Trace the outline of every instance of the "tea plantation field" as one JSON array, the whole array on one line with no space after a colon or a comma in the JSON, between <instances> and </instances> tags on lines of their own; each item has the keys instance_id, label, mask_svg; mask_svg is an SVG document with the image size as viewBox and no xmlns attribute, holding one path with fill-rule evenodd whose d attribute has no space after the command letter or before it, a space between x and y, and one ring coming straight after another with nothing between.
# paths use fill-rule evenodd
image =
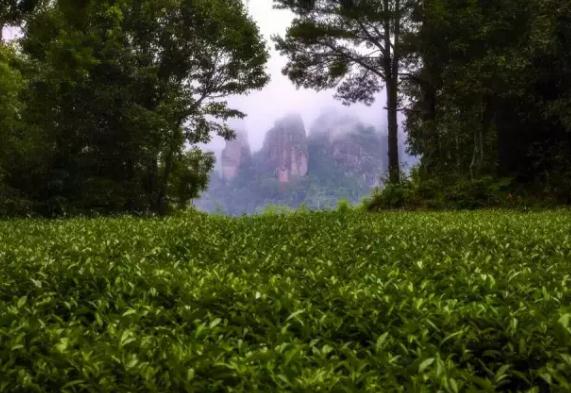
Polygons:
<instances>
[{"instance_id":1,"label":"tea plantation field","mask_svg":"<svg viewBox=\"0 0 571 393\"><path fill-rule=\"evenodd\" d=\"M237 218L211 217L195 213L161 220L134 218L0 221L0 392L495 392L571 392L571 212L386 213L375 215L349 211Z\"/></svg>"}]
</instances>

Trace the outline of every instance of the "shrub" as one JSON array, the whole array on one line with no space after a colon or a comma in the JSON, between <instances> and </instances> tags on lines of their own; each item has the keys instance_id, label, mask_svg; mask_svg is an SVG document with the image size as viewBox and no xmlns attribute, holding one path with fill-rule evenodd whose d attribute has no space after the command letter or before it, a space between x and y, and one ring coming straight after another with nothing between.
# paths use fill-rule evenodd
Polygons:
<instances>
[{"instance_id":1,"label":"shrub","mask_svg":"<svg viewBox=\"0 0 571 393\"><path fill-rule=\"evenodd\" d=\"M352 206L351 202L347 199L343 198L344 199L340 199L337 204L337 211L340 213L346 213L352 210Z\"/></svg>"},{"instance_id":2,"label":"shrub","mask_svg":"<svg viewBox=\"0 0 571 393\"><path fill-rule=\"evenodd\" d=\"M422 179L414 175L397 184L387 184L384 188L376 190L366 205L369 211L392 209L405 209L409 210L422 209L430 209L471 210L480 208L503 207L512 207L522 201L510 194L511 184L511 179L504 178L500 179L489 177L484 177L472 180L468 179L459 179L447 182L436 179Z\"/></svg>"},{"instance_id":3,"label":"shrub","mask_svg":"<svg viewBox=\"0 0 571 393\"><path fill-rule=\"evenodd\" d=\"M266 216L270 216L285 215L293 213L295 210L288 206L275 204L267 204L263 209L261 212L261 215Z\"/></svg>"},{"instance_id":4,"label":"shrub","mask_svg":"<svg viewBox=\"0 0 571 393\"><path fill-rule=\"evenodd\" d=\"M525 214L493 211L475 212L368 214L351 210L296 215L225 218L190 212L163 219L118 218L0 221L0 393L27 392L430 392L570 392L571 386L571 279L568 272L571 255L571 211L562 211Z\"/></svg>"},{"instance_id":5,"label":"shrub","mask_svg":"<svg viewBox=\"0 0 571 393\"><path fill-rule=\"evenodd\" d=\"M413 195L411 185L409 181L404 181L397 184L386 184L383 189L378 189L374 192L373 196L369 202L369 210L397 209L408 208L412 207Z\"/></svg>"}]
</instances>

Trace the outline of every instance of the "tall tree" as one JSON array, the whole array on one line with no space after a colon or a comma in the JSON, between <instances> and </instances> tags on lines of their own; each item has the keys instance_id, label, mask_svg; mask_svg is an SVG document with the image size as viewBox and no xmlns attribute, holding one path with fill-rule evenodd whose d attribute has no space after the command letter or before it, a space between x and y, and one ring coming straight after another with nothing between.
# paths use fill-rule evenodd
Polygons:
<instances>
[{"instance_id":1,"label":"tall tree","mask_svg":"<svg viewBox=\"0 0 571 393\"><path fill-rule=\"evenodd\" d=\"M46 180L39 188L37 199L47 201L47 211L67 210L113 212L127 211L165 213L173 205L183 205L205 186L206 173L212 165L212 158L196 148L198 144L208 142L214 133L229 139L233 135L226 120L245 115L227 106L224 97L262 87L268 80L264 67L267 60L267 52L256 25L248 16L240 0L87 0L83 1L59 0L29 20L22 43L24 51L35 66L29 75L31 81L26 96L27 103L26 120L39 126L50 139L46 147L51 156Z\"/></svg>"},{"instance_id":2,"label":"tall tree","mask_svg":"<svg viewBox=\"0 0 571 393\"><path fill-rule=\"evenodd\" d=\"M407 112L407 128L411 150L422 157L421 171L426 175L453 178L488 176L510 176L520 184L529 183L550 183L563 195L563 189L571 190L571 138L569 65L571 3L567 0L517 0L462 2L451 0L426 0L417 16L421 25L419 32L410 42L417 56L417 71L407 80L406 92L412 100Z\"/></svg>"},{"instance_id":3,"label":"tall tree","mask_svg":"<svg viewBox=\"0 0 571 393\"><path fill-rule=\"evenodd\" d=\"M284 37L275 37L277 49L289 57L289 61L284 70L286 75L299 86L320 90L337 87L337 97L347 104L363 102L369 105L373 103L376 95L384 85L386 92L388 132L389 180L398 183L400 176L398 129L399 94L400 88L402 67L404 60L402 49L403 37L412 29L411 18L416 1L410 0L274 0L277 7L293 11L297 16Z\"/></svg>"},{"instance_id":4,"label":"tall tree","mask_svg":"<svg viewBox=\"0 0 571 393\"><path fill-rule=\"evenodd\" d=\"M18 118L21 111L22 104L19 98L24 82L21 74L17 71L13 65L15 59L15 55L14 51L7 47L0 45L0 143L0 215L4 215L8 213L14 200L14 190L9 184L10 169L9 164L16 154L16 147L14 144L14 137L19 123Z\"/></svg>"}]
</instances>

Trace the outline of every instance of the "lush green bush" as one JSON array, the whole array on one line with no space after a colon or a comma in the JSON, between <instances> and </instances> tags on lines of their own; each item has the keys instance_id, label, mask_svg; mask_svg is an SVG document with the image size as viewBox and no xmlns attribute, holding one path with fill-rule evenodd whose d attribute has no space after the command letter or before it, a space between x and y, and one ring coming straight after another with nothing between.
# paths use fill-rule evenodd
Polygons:
<instances>
[{"instance_id":1,"label":"lush green bush","mask_svg":"<svg viewBox=\"0 0 571 393\"><path fill-rule=\"evenodd\" d=\"M337 212L341 213L342 214L350 212L353 208L352 204L351 203L348 199L340 199L337 204Z\"/></svg>"},{"instance_id":2,"label":"lush green bush","mask_svg":"<svg viewBox=\"0 0 571 393\"><path fill-rule=\"evenodd\" d=\"M0 221L0 392L441 392L569 392L571 388L571 212L522 213L502 212L367 214L345 209L339 212L259 216L233 219L190 213L166 219L109 218L48 221Z\"/></svg>"},{"instance_id":3,"label":"lush green bush","mask_svg":"<svg viewBox=\"0 0 571 393\"><path fill-rule=\"evenodd\" d=\"M27 200L18 192L7 185L2 183L2 179L0 175L0 217L13 217L17 216L21 217L34 213L33 204Z\"/></svg>"},{"instance_id":4,"label":"lush green bush","mask_svg":"<svg viewBox=\"0 0 571 393\"><path fill-rule=\"evenodd\" d=\"M285 205L273 204L268 204L262 209L261 214L265 216L277 216L291 214L296 211L294 209L290 207Z\"/></svg>"},{"instance_id":5,"label":"lush green bush","mask_svg":"<svg viewBox=\"0 0 571 393\"><path fill-rule=\"evenodd\" d=\"M496 207L503 206L510 201L508 199L510 179L497 179L490 177L484 177L472 180L466 179L458 181L447 191L443 190L444 196L446 202L450 202L455 207L461 209L475 209L487 207Z\"/></svg>"},{"instance_id":6,"label":"lush green bush","mask_svg":"<svg viewBox=\"0 0 571 393\"><path fill-rule=\"evenodd\" d=\"M375 190L373 195L368 204L370 210L391 209L401 209L407 207L412 207L412 198L413 194L411 185L408 181L404 181L396 184L392 183L387 184L381 189Z\"/></svg>"},{"instance_id":7,"label":"lush green bush","mask_svg":"<svg viewBox=\"0 0 571 393\"><path fill-rule=\"evenodd\" d=\"M423 178L413 171L410 177L397 184L387 184L382 188L376 190L366 203L369 210L375 211L389 209L408 209L413 210L417 209L440 210L446 209L455 210L471 210L483 208L506 208L523 207L532 202L531 200L515 193L512 189L512 179L504 178L483 177L476 179L463 178L459 179L453 179ZM547 203L548 199L542 198L542 203Z\"/></svg>"}]
</instances>

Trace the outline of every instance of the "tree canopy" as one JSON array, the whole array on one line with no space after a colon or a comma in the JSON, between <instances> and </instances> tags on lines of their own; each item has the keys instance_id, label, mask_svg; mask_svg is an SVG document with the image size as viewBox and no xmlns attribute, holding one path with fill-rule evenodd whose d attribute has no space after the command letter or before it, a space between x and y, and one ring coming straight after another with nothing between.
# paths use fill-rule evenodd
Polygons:
<instances>
[{"instance_id":1,"label":"tree canopy","mask_svg":"<svg viewBox=\"0 0 571 393\"><path fill-rule=\"evenodd\" d=\"M427 0L417 17L422 27L411 43L418 66L406 89L412 101L406 116L411 150L423 156L421 169L427 174L438 174L449 177L470 175L474 177L485 175L512 177L521 183L562 184L569 181L571 148L570 96L571 3L564 0L512 0L459 3L447 0Z\"/></svg>"},{"instance_id":2,"label":"tree canopy","mask_svg":"<svg viewBox=\"0 0 571 393\"><path fill-rule=\"evenodd\" d=\"M24 105L21 129L18 133L20 144L33 143L41 145L43 161L34 167L35 179L17 174L7 180L39 205L40 209L50 214L64 211L135 212L165 213L173 204L183 205L206 186L208 173L213 165L213 157L200 151L197 144L207 143L214 133L228 139L234 136L226 120L245 115L229 107L223 98L233 94L242 94L265 85L268 80L264 67L269 55L255 23L248 17L240 0L134 0L72 1L60 0L30 17L25 27L22 47L26 62L21 71L29 81L20 97Z\"/></svg>"},{"instance_id":3,"label":"tree canopy","mask_svg":"<svg viewBox=\"0 0 571 393\"><path fill-rule=\"evenodd\" d=\"M177 207L185 207L206 188L215 158L199 148L214 136L234 137L227 121L246 115L228 105L226 97L262 88L269 80L265 67L269 55L261 34L240 0L9 0L0 3L0 26L18 26L24 35L15 43L0 43L0 215L20 214L165 213ZM284 36L274 38L276 47L288 60L283 71L297 86L319 90L336 88L336 96L346 104L361 102L371 106L384 88L387 120L389 178L392 184L401 185L399 155L399 112L404 113L408 150L421 159L409 189L390 188L391 200L415 194L437 195L464 187L478 192L483 184L494 190L509 184L508 194L571 203L571 3L567 0L272 0L275 7L293 11L295 18ZM449 200L457 200L462 192L452 193Z\"/></svg>"},{"instance_id":4,"label":"tree canopy","mask_svg":"<svg viewBox=\"0 0 571 393\"><path fill-rule=\"evenodd\" d=\"M277 48L290 59L283 71L296 85L319 90L337 87L337 97L347 104L362 102L370 105L374 102L376 94L384 87L386 91L388 135L388 148L390 180L398 183L400 171L398 152L398 128L399 92L402 66L405 59L403 55L403 39L412 29L412 14L416 2L409 0L274 0L277 7L291 10L297 15L284 37L275 37Z\"/></svg>"},{"instance_id":5,"label":"tree canopy","mask_svg":"<svg viewBox=\"0 0 571 393\"><path fill-rule=\"evenodd\" d=\"M0 41L2 41L3 28L9 25L20 25L22 21L31 15L33 11L37 9L41 4L43 0L2 0L2 4L0 4Z\"/></svg>"}]
</instances>

